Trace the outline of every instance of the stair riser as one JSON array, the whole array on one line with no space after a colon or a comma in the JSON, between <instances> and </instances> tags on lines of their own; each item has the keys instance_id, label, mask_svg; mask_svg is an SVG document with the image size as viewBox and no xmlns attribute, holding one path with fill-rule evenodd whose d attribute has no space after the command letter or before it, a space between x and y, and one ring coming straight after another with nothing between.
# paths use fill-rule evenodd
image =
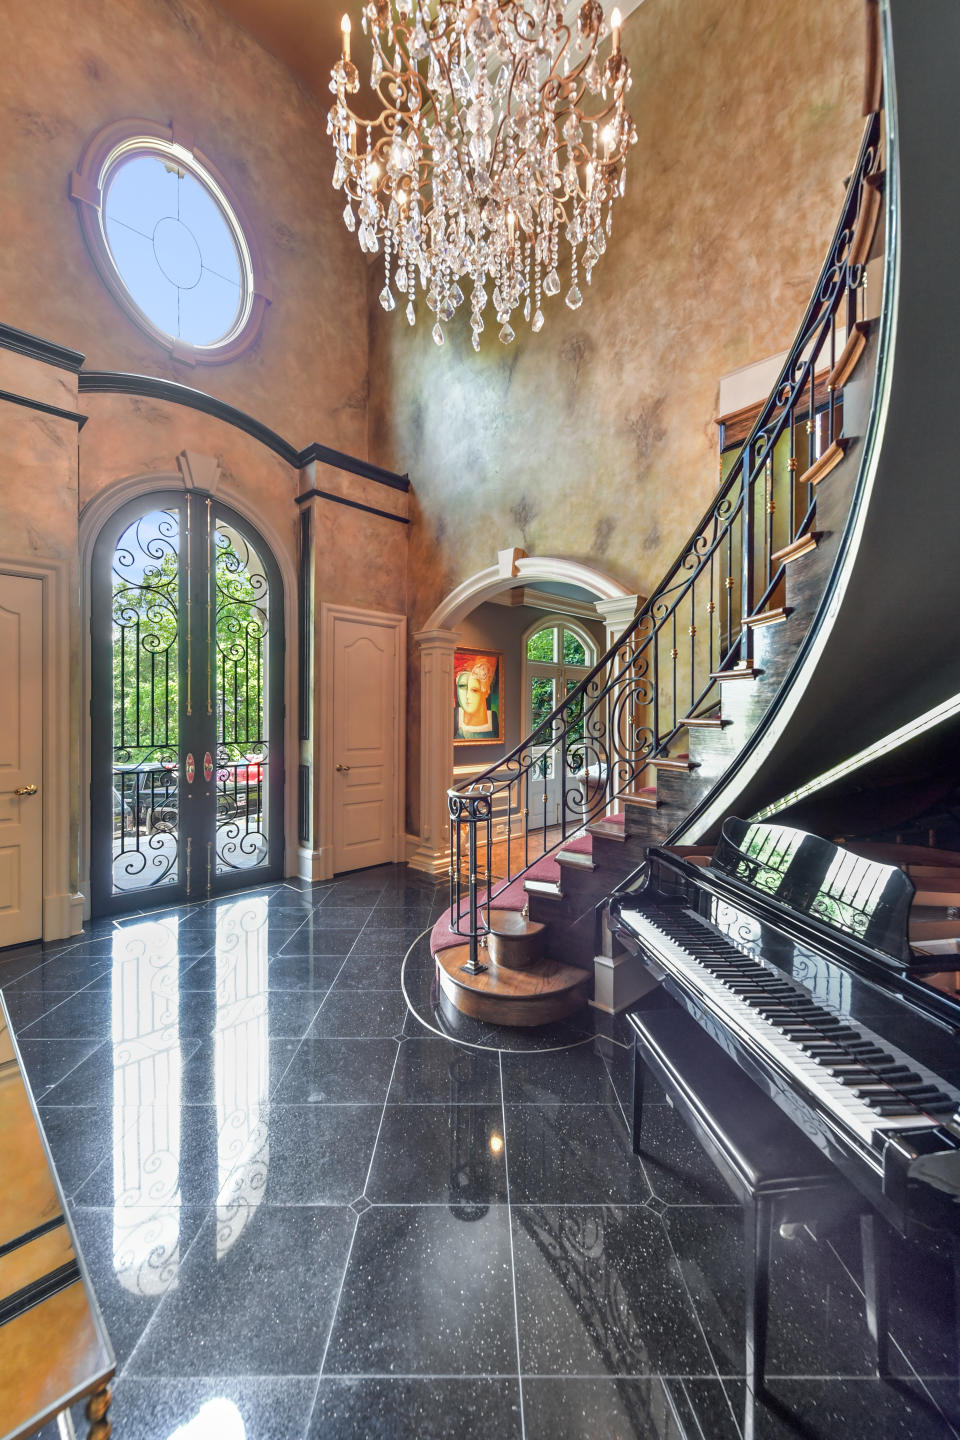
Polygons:
<instances>
[{"instance_id":1,"label":"stair riser","mask_svg":"<svg viewBox=\"0 0 960 1440\"><path fill-rule=\"evenodd\" d=\"M487 954L490 961L500 967L516 970L523 970L538 962L543 956L543 932L529 937L511 937L491 933L487 940Z\"/></svg>"},{"instance_id":2,"label":"stair riser","mask_svg":"<svg viewBox=\"0 0 960 1440\"><path fill-rule=\"evenodd\" d=\"M441 1009L455 1028L457 1015L461 1014L479 1022L515 1028L528 1028L560 1021L583 1009L590 997L589 977L585 976L585 985L560 997L553 997L524 1002L500 1001L489 996L466 994L460 990L441 972L440 979Z\"/></svg>"}]
</instances>

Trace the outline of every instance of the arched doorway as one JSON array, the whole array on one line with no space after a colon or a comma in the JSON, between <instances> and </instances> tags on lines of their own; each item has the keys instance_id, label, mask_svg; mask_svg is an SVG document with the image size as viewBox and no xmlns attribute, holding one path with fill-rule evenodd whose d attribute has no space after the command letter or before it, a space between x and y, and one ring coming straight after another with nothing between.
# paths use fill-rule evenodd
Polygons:
<instances>
[{"instance_id":1,"label":"arched doorway","mask_svg":"<svg viewBox=\"0 0 960 1440\"><path fill-rule=\"evenodd\" d=\"M205 492L158 490L121 506L102 527L93 550L91 581L91 906L95 916L203 897L281 876L283 860L283 592L278 566L262 537L237 512Z\"/></svg>"},{"instance_id":2,"label":"arched doorway","mask_svg":"<svg viewBox=\"0 0 960 1440\"><path fill-rule=\"evenodd\" d=\"M419 809L417 819L419 838L408 859L412 867L439 878L449 871L450 859L447 790L452 781L454 666L454 653L458 640L458 627L476 607L508 590L544 584L579 588L592 600L605 628L607 646L613 642L636 612L643 600L611 577L587 565L560 557L528 556L522 550L499 551L496 563L470 576L447 595L413 637L420 650Z\"/></svg>"}]
</instances>

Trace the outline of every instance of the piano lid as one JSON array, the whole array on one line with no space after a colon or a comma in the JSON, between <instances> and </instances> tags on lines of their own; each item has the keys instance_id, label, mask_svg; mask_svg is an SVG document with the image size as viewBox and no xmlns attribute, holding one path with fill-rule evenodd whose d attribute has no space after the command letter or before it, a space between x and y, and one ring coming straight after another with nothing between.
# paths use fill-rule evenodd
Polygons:
<instances>
[{"instance_id":1,"label":"piano lid","mask_svg":"<svg viewBox=\"0 0 960 1440\"><path fill-rule=\"evenodd\" d=\"M909 965L912 957L907 937L907 921L914 890L913 882L898 868L858 856L828 841L798 829L729 817L724 823L710 866L801 914L810 915L836 931Z\"/></svg>"}]
</instances>

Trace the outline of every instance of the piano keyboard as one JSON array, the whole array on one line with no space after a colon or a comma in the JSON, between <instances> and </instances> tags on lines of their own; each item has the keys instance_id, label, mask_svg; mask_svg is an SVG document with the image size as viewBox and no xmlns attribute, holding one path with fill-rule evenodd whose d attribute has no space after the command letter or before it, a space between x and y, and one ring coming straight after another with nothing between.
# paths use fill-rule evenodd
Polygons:
<instances>
[{"instance_id":1,"label":"piano keyboard","mask_svg":"<svg viewBox=\"0 0 960 1440\"><path fill-rule=\"evenodd\" d=\"M875 1147L893 1130L942 1126L960 1103L960 1094L932 1072L861 1025L853 1025L811 996L810 992L774 968L744 953L691 910L652 906L643 911L621 908L620 918L647 948L654 960L740 1036L749 1040L796 1082L800 1082L828 1113L867 1146Z\"/></svg>"}]
</instances>

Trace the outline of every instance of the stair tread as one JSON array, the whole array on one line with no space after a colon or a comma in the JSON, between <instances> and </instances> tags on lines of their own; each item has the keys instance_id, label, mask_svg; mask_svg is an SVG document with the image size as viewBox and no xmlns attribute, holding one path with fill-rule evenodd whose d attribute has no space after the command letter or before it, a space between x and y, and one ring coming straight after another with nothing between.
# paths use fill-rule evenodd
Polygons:
<instances>
[{"instance_id":1,"label":"stair tread","mask_svg":"<svg viewBox=\"0 0 960 1440\"><path fill-rule=\"evenodd\" d=\"M492 908L490 914L490 932L497 936L512 939L527 938L542 933L546 927L543 923L530 920L519 911Z\"/></svg>"}]
</instances>

